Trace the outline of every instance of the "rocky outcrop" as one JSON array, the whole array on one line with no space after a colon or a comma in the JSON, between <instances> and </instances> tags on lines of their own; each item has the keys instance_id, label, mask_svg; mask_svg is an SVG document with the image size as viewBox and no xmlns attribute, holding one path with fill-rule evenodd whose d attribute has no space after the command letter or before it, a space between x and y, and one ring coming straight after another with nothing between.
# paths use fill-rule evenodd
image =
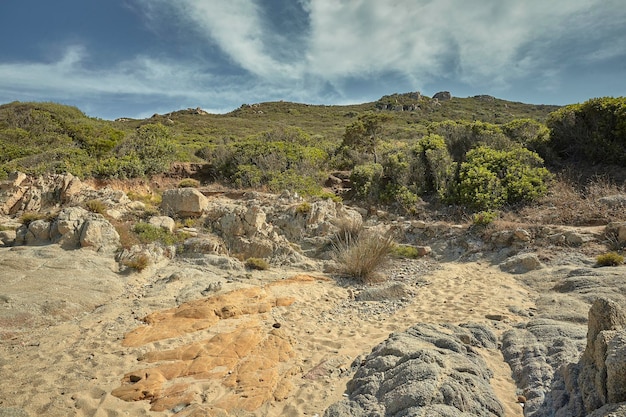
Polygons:
<instances>
[{"instance_id":1,"label":"rocky outcrop","mask_svg":"<svg viewBox=\"0 0 626 417\"><path fill-rule=\"evenodd\" d=\"M168 215L175 215L183 217L196 217L202 215L208 204L207 198L195 188L182 188L178 189L172 189L164 191L162 198L161 208L164 213Z\"/></svg>"},{"instance_id":2,"label":"rocky outcrop","mask_svg":"<svg viewBox=\"0 0 626 417\"><path fill-rule=\"evenodd\" d=\"M331 406L325 413L324 417L393 416L425 415L436 417L504 416L504 410L488 382L492 375L477 349L482 348L496 349L496 336L483 325L440 325L418 324L405 332L392 334L388 340L379 345L365 358L347 387L347 398Z\"/></svg>"},{"instance_id":3,"label":"rocky outcrop","mask_svg":"<svg viewBox=\"0 0 626 417\"><path fill-rule=\"evenodd\" d=\"M442 91L435 94L434 94L432 98L437 100L442 101L450 100L452 97L450 92L446 91Z\"/></svg>"},{"instance_id":4,"label":"rocky outcrop","mask_svg":"<svg viewBox=\"0 0 626 417\"><path fill-rule=\"evenodd\" d=\"M119 235L111 223L99 214L90 212L80 207L68 207L61 210L56 217L49 220L36 220L17 228L14 244L19 245L41 245L53 243L57 243L66 249L89 248L98 252L112 253L118 249L120 245Z\"/></svg>"},{"instance_id":5,"label":"rocky outcrop","mask_svg":"<svg viewBox=\"0 0 626 417\"><path fill-rule=\"evenodd\" d=\"M508 331L504 334L502 351L506 360L511 366L515 380L527 399L524 415L538 417L621 416L625 414L611 414L626 400L626 315L618 303L599 297L593 302L589 314L586 336L581 332L581 326L544 319L531 320L524 329ZM581 357L579 352L586 341L586 346Z\"/></svg>"},{"instance_id":6,"label":"rocky outcrop","mask_svg":"<svg viewBox=\"0 0 626 417\"><path fill-rule=\"evenodd\" d=\"M616 403L626 401L626 365L625 358L626 344L624 344L626 320L626 315L619 305L609 300L599 299L593 303L589 313L589 324L586 349L578 365L579 370L578 385L583 408L587 414L607 404ZM577 403L577 395L570 394L575 403Z\"/></svg>"},{"instance_id":7,"label":"rocky outcrop","mask_svg":"<svg viewBox=\"0 0 626 417\"><path fill-rule=\"evenodd\" d=\"M35 178L31 177L19 172L15 172L10 175L7 181L0 182L0 214L6 214L13 215L17 213L29 211L39 211L46 208L53 207L57 207L61 204L68 203L85 188L85 185L77 178L70 174L51 174Z\"/></svg>"}]
</instances>

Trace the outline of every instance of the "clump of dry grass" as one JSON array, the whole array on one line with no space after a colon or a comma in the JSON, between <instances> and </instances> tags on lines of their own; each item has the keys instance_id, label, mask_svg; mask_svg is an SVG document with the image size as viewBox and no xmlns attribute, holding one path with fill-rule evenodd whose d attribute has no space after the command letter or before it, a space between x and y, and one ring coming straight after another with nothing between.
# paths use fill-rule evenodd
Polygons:
<instances>
[{"instance_id":1,"label":"clump of dry grass","mask_svg":"<svg viewBox=\"0 0 626 417\"><path fill-rule=\"evenodd\" d=\"M609 252L604 254L596 256L596 262L598 266L616 266L620 265L624 263L624 256L621 255L615 252Z\"/></svg>"},{"instance_id":2,"label":"clump of dry grass","mask_svg":"<svg viewBox=\"0 0 626 417\"><path fill-rule=\"evenodd\" d=\"M106 206L101 200L93 199L85 202L85 207L88 211L104 215L106 212L107 207Z\"/></svg>"},{"instance_id":3,"label":"clump of dry grass","mask_svg":"<svg viewBox=\"0 0 626 417\"><path fill-rule=\"evenodd\" d=\"M581 184L562 176L553 181L546 196L539 200L536 204L523 208L519 214L528 221L535 223L563 224L583 226L605 224L614 221L622 220L626 218L624 207L608 205L602 202L600 198L621 194L626 194L626 190L623 186L619 186L605 177L594 177Z\"/></svg>"},{"instance_id":4,"label":"clump of dry grass","mask_svg":"<svg viewBox=\"0 0 626 417\"><path fill-rule=\"evenodd\" d=\"M331 239L333 246L343 245L348 242L352 242L357 241L363 229L363 225L362 220L353 218L343 218L336 221L335 224L337 230Z\"/></svg>"},{"instance_id":5,"label":"clump of dry grass","mask_svg":"<svg viewBox=\"0 0 626 417\"><path fill-rule=\"evenodd\" d=\"M249 269L256 270L268 270L270 267L269 263L265 260L261 258L254 257L250 257L252 258L248 258L245 262L245 266Z\"/></svg>"},{"instance_id":6,"label":"clump of dry grass","mask_svg":"<svg viewBox=\"0 0 626 417\"><path fill-rule=\"evenodd\" d=\"M355 238L348 234L344 234L345 240L339 241L334 244L335 249L334 258L338 265L338 272L361 282L373 282L382 280L379 271L387 261L395 245L394 238L390 235L381 235L371 232L360 232L357 238Z\"/></svg>"},{"instance_id":7,"label":"clump of dry grass","mask_svg":"<svg viewBox=\"0 0 626 417\"><path fill-rule=\"evenodd\" d=\"M139 272L140 272L147 268L150 263L150 260L147 254L139 254L127 260L123 261L123 265L129 268L131 268Z\"/></svg>"}]
</instances>

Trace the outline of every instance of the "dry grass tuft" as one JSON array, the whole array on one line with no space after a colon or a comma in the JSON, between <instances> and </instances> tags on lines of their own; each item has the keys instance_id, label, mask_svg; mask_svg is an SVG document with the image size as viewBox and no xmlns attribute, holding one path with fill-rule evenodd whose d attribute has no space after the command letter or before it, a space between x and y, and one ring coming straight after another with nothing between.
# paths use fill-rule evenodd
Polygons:
<instances>
[{"instance_id":1,"label":"dry grass tuft","mask_svg":"<svg viewBox=\"0 0 626 417\"><path fill-rule=\"evenodd\" d=\"M364 283L371 282L382 281L383 279L378 273L388 260L391 253L395 245L393 237L389 235L381 236L371 232L360 232L357 238L353 238L350 234L345 234L346 240L335 243L335 251L334 258L338 265L338 272L352 278Z\"/></svg>"},{"instance_id":2,"label":"dry grass tuft","mask_svg":"<svg viewBox=\"0 0 626 417\"><path fill-rule=\"evenodd\" d=\"M133 269L140 272L147 268L150 263L150 260L147 254L139 254L129 259L124 261L123 264L125 266Z\"/></svg>"},{"instance_id":3,"label":"dry grass tuft","mask_svg":"<svg viewBox=\"0 0 626 417\"><path fill-rule=\"evenodd\" d=\"M626 194L626 189L611 182L605 177L594 177L581 185L564 177L560 177L553 181L546 196L539 200L536 205L525 207L520 210L520 216L532 223L557 224L584 226L606 224L612 221L626 220L626 213L622 205L608 205L599 200L604 197Z\"/></svg>"},{"instance_id":4,"label":"dry grass tuft","mask_svg":"<svg viewBox=\"0 0 626 417\"><path fill-rule=\"evenodd\" d=\"M609 252L604 254L596 256L596 261L598 266L616 266L620 265L624 263L624 257L615 252Z\"/></svg>"}]
</instances>

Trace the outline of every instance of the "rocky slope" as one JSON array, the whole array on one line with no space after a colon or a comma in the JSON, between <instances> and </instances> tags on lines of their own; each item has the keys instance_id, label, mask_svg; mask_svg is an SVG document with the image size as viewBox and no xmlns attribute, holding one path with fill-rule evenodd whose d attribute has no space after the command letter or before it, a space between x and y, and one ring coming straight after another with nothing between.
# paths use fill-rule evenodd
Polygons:
<instances>
[{"instance_id":1,"label":"rocky slope","mask_svg":"<svg viewBox=\"0 0 626 417\"><path fill-rule=\"evenodd\" d=\"M0 415L172 415L321 415L334 416L396 416L413 415L462 416L609 416L624 415L626 291L621 268L595 268L592 254L605 247L606 240L620 244L626 241L626 223L584 229L549 225L507 227L485 233L468 226L401 218L385 212L350 207L330 200L306 201L288 192L278 195L194 189L164 190L161 205L154 209L113 188L94 188L66 175L31 178L18 174L0 185L0 281L2 370L15 377L0 384ZM396 260L385 270L386 283L361 285L333 275L332 236L342 225L359 222L379 233L393 232L399 242L419 249L424 258ZM123 226L130 222L147 222L177 237L175 244L127 242ZM250 271L241 259L264 258L272 265L270 271ZM143 257L146 262L141 273L130 267Z\"/></svg>"}]
</instances>

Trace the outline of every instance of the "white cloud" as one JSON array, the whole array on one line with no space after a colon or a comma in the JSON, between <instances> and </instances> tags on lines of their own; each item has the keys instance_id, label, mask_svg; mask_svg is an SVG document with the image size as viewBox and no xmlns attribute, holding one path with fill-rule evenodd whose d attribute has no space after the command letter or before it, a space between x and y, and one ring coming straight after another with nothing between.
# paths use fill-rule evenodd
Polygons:
<instances>
[{"instance_id":1,"label":"white cloud","mask_svg":"<svg viewBox=\"0 0 626 417\"><path fill-rule=\"evenodd\" d=\"M364 89L358 91L358 97L351 96L345 91L357 91L352 85L412 85L415 90L449 79L482 92L504 91L517 81L532 79L538 88L558 90L564 72L574 65L591 65L597 61L626 56L625 46L619 40L625 32L626 8L621 7L620 0L483 0L478 3L458 0L297 0L309 17L297 23L303 26L300 34L278 32L270 20L278 2L259 0L134 0L134 10L144 11L153 31L159 31L164 18L168 29L177 27L201 36L208 46L219 48L223 55L214 61L212 56L167 58L170 52L164 44L159 56L130 56L124 61L94 69L89 50L79 45L67 47L54 62L0 62L0 96L10 99L14 96L43 100L83 99L93 101L105 96L122 96L138 102L146 97L153 104L161 100L170 109L187 106L223 109L240 103L281 99L314 103L354 102L369 96ZM382 77L403 79L386 82ZM169 34L159 33L161 39Z\"/></svg>"},{"instance_id":2,"label":"white cloud","mask_svg":"<svg viewBox=\"0 0 626 417\"><path fill-rule=\"evenodd\" d=\"M275 42L277 38L281 38L281 34L273 33L268 28L264 19L261 7L253 0L178 0L174 2L166 2L162 0L158 0L173 8L182 18L184 22L192 22L201 31L206 34L208 41L216 43L237 65L253 74L268 80L283 78L297 78L301 71L301 63L295 62L285 62L274 57L282 55L274 50L283 43Z\"/></svg>"},{"instance_id":3,"label":"white cloud","mask_svg":"<svg viewBox=\"0 0 626 417\"><path fill-rule=\"evenodd\" d=\"M537 40L556 35L562 31L577 31L577 27L560 27L559 23L564 19L602 3L577 0L564 2L483 0L479 3L454 0L420 1L400 0L383 2L376 0L354 0L346 3L333 0L312 0L307 4L311 14L312 32L311 48L309 52L309 68L317 75L337 78L390 71L400 71L417 79L428 80L441 76L452 76L468 83L491 81L505 82L508 78L519 76L531 69L528 65L519 65L520 51ZM457 67L450 67L451 61Z\"/></svg>"}]
</instances>

